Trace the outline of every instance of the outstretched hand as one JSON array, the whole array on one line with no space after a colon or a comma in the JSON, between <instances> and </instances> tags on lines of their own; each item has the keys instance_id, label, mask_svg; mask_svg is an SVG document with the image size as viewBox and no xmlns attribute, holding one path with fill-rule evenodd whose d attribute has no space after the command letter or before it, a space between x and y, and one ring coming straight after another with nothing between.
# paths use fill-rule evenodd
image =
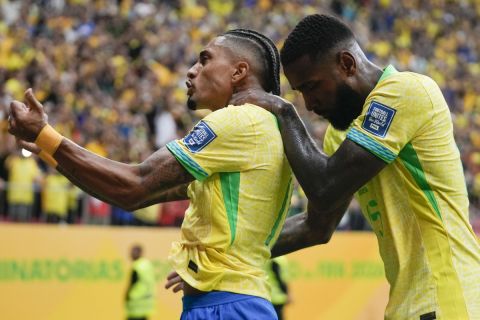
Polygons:
<instances>
[{"instance_id":1,"label":"outstretched hand","mask_svg":"<svg viewBox=\"0 0 480 320\"><path fill-rule=\"evenodd\" d=\"M261 107L272 113L277 114L281 111L282 108L288 106L292 106L291 102L276 95L271 94L264 91L260 89L248 89L240 92L234 93L229 103L233 105L241 105L247 103L253 104Z\"/></svg>"},{"instance_id":2,"label":"outstretched hand","mask_svg":"<svg viewBox=\"0 0 480 320\"><path fill-rule=\"evenodd\" d=\"M167 289L167 290L173 287L172 291L175 293L176 293L183 290L184 286L184 282L182 278L180 277L176 271L172 271L167 277L167 282L165 285L165 289Z\"/></svg>"},{"instance_id":3,"label":"outstretched hand","mask_svg":"<svg viewBox=\"0 0 480 320\"><path fill-rule=\"evenodd\" d=\"M32 89L28 89L25 93L25 98L26 106L23 102L15 101L11 101L8 122L8 132L21 140L28 142L33 142L36 138L41 130L47 123L48 118L43 107L33 94Z\"/></svg>"}]
</instances>

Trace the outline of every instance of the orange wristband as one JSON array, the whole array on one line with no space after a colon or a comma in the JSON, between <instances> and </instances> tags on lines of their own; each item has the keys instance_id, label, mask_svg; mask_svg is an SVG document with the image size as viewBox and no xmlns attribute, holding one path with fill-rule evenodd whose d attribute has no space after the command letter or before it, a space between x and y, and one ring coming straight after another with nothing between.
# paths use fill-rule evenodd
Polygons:
<instances>
[{"instance_id":1,"label":"orange wristband","mask_svg":"<svg viewBox=\"0 0 480 320\"><path fill-rule=\"evenodd\" d=\"M47 125L43 127L36 139L35 144L41 149L51 156L55 153L61 142L64 137L58 133L54 128L47 124Z\"/></svg>"},{"instance_id":2,"label":"orange wristband","mask_svg":"<svg viewBox=\"0 0 480 320\"><path fill-rule=\"evenodd\" d=\"M54 168L56 168L58 164L56 160L49 154L43 150L38 154L38 157L42 160L49 165Z\"/></svg>"}]
</instances>

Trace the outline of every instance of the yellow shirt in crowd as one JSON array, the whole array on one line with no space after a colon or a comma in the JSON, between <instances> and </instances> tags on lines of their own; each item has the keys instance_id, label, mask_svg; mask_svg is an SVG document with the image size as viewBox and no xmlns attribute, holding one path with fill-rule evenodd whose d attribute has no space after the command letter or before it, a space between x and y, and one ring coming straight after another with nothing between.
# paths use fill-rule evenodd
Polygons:
<instances>
[{"instance_id":1,"label":"yellow shirt in crowd","mask_svg":"<svg viewBox=\"0 0 480 320\"><path fill-rule=\"evenodd\" d=\"M43 211L48 214L55 214L61 217L66 217L68 213L70 196L70 192L71 184L69 180L62 175L58 173L48 174L45 178L42 193L42 199Z\"/></svg>"},{"instance_id":2,"label":"yellow shirt in crowd","mask_svg":"<svg viewBox=\"0 0 480 320\"><path fill-rule=\"evenodd\" d=\"M34 183L41 173L39 168L34 158L32 157L25 158L17 155L13 155L6 159L6 165L9 171L9 182L7 194L7 199L10 204L15 204L32 205L34 201Z\"/></svg>"}]
</instances>

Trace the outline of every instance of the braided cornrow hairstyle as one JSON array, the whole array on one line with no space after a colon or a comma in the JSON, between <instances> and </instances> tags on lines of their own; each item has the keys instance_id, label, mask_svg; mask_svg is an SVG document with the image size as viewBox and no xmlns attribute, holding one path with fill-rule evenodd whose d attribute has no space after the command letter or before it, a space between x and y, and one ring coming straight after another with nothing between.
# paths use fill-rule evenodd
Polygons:
<instances>
[{"instance_id":1,"label":"braided cornrow hairstyle","mask_svg":"<svg viewBox=\"0 0 480 320\"><path fill-rule=\"evenodd\" d=\"M256 44L256 46L264 59L265 68L265 72L263 76L266 87L266 91L270 92L276 95L280 95L280 60L279 53L274 43L267 37L262 34L252 30L244 29L234 29L222 34L225 36L231 36L243 39L247 39Z\"/></svg>"}]
</instances>

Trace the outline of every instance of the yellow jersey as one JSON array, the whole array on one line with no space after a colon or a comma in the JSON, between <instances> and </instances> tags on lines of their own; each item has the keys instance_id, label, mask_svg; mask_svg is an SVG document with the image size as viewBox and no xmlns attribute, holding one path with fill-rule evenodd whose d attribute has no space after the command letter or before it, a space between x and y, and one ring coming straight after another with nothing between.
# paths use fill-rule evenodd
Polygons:
<instances>
[{"instance_id":1,"label":"yellow jersey","mask_svg":"<svg viewBox=\"0 0 480 320\"><path fill-rule=\"evenodd\" d=\"M9 181L7 192L7 199L10 204L14 204L33 205L34 201L34 181L41 176L41 172L34 158L32 157L25 158L17 155L12 155L7 158L6 165L9 171Z\"/></svg>"},{"instance_id":2,"label":"yellow jersey","mask_svg":"<svg viewBox=\"0 0 480 320\"><path fill-rule=\"evenodd\" d=\"M327 154L333 154L346 137L385 161L389 165L355 193L363 212L377 235L381 257L384 263L387 280L390 284L390 296L385 315L385 319L456 319L480 319L480 246L468 219L468 199L459 151L454 140L452 123L449 109L437 84L426 76L409 72L398 72L390 65L385 70L377 85L367 98L361 114L346 132L341 132L329 127L325 135L324 149Z\"/></svg>"},{"instance_id":3,"label":"yellow jersey","mask_svg":"<svg viewBox=\"0 0 480 320\"><path fill-rule=\"evenodd\" d=\"M66 218L68 213L69 205L69 200L71 184L69 180L59 173L49 173L45 178L42 193L42 200L43 212L49 214L54 214L60 217Z\"/></svg>"},{"instance_id":4,"label":"yellow jersey","mask_svg":"<svg viewBox=\"0 0 480 320\"><path fill-rule=\"evenodd\" d=\"M270 255L270 251L282 228L289 205L292 188L291 169L286 158L276 120L272 114L257 106L247 104L240 106L229 106L211 113L198 123L185 138L168 143L167 147L176 159L197 179L189 185L188 194L191 201L181 228L182 240L173 244L169 258L174 268L183 279L194 288L204 291L224 291L252 295L269 299L270 295L265 275L264 266Z\"/></svg>"}]
</instances>

